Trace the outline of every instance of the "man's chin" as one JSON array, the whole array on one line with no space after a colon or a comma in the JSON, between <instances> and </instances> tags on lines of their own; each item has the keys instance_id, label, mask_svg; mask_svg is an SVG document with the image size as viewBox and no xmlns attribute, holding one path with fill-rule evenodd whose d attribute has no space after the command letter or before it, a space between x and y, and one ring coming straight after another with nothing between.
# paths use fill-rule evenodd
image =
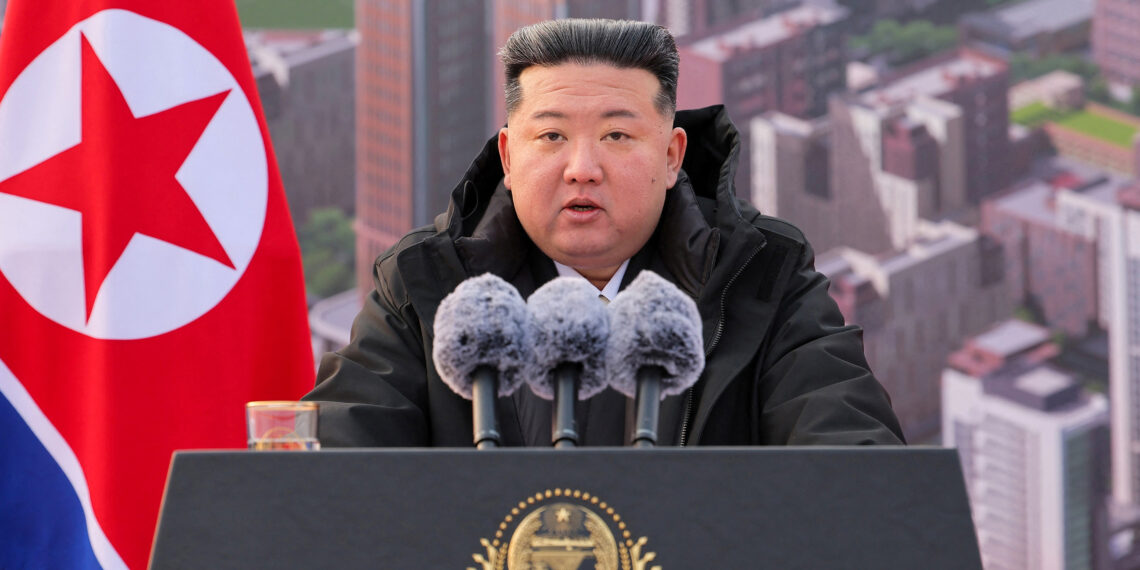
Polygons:
<instances>
[{"instance_id":1,"label":"man's chin","mask_svg":"<svg viewBox=\"0 0 1140 570\"><path fill-rule=\"evenodd\" d=\"M578 270L596 270L619 265L625 260L623 259L615 261L615 257L612 250L601 249L599 250L586 250L579 248L571 251L562 251L556 256L551 256L551 258L558 262Z\"/></svg>"}]
</instances>

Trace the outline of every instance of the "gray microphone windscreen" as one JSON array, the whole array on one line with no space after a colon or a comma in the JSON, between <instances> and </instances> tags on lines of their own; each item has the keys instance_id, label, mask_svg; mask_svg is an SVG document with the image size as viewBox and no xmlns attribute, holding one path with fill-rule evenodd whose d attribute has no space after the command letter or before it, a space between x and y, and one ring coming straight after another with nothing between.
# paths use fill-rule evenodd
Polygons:
<instances>
[{"instance_id":1,"label":"gray microphone windscreen","mask_svg":"<svg viewBox=\"0 0 1140 570\"><path fill-rule=\"evenodd\" d=\"M665 372L661 380L662 397L679 394L696 382L704 366L704 359L701 318L695 302L673 284L651 271L644 271L607 306L610 312L610 332L606 361L609 383L618 391L631 398L636 394L638 369L645 366L661 366Z\"/></svg>"},{"instance_id":2,"label":"gray microphone windscreen","mask_svg":"<svg viewBox=\"0 0 1140 570\"><path fill-rule=\"evenodd\" d=\"M480 366L487 366L498 370L498 393L500 397L509 395L521 385L523 368L530 357L530 323L526 305L516 289L501 278L489 273L464 281L439 304L434 321L434 344L432 354L437 371L452 390L468 400L472 397L473 372Z\"/></svg>"},{"instance_id":3,"label":"gray microphone windscreen","mask_svg":"<svg viewBox=\"0 0 1140 570\"><path fill-rule=\"evenodd\" d=\"M545 284L529 297L527 303L532 319L533 343L533 358L527 372L527 381L534 393L544 399L553 399L555 382L554 371L561 363L582 364L577 399L589 399L606 388L605 358L609 327L609 316L604 303L598 298L599 290L582 277L559 277Z\"/></svg>"}]
</instances>

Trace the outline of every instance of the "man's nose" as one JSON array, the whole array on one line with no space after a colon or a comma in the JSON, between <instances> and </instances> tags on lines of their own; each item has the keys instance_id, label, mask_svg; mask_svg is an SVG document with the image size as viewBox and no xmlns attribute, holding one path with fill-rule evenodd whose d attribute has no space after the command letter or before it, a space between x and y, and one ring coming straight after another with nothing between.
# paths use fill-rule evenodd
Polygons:
<instances>
[{"instance_id":1,"label":"man's nose","mask_svg":"<svg viewBox=\"0 0 1140 570\"><path fill-rule=\"evenodd\" d=\"M598 183L602 181L603 173L596 146L592 141L580 141L572 145L564 172L564 181L569 184L578 183Z\"/></svg>"}]
</instances>

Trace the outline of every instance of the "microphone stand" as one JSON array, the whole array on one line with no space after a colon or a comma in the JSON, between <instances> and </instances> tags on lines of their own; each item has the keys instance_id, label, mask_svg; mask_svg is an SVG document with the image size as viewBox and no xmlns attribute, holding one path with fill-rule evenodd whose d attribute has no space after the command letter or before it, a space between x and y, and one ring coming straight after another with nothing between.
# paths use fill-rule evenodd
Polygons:
<instances>
[{"instance_id":1,"label":"microphone stand","mask_svg":"<svg viewBox=\"0 0 1140 570\"><path fill-rule=\"evenodd\" d=\"M555 378L553 403L554 407L552 418L552 436L554 448L569 448L576 447L579 441L579 437L575 414L575 406L578 394L582 367L581 363L561 363L554 370Z\"/></svg>"},{"instance_id":2,"label":"microphone stand","mask_svg":"<svg viewBox=\"0 0 1140 570\"><path fill-rule=\"evenodd\" d=\"M501 443L501 437L497 420L496 405L498 374L495 368L485 365L477 367L473 373L472 396L473 423L474 429L474 441L477 449L490 449L499 447Z\"/></svg>"},{"instance_id":3,"label":"microphone stand","mask_svg":"<svg viewBox=\"0 0 1140 570\"><path fill-rule=\"evenodd\" d=\"M632 446L639 448L653 448L657 442L657 430L661 396L661 379L664 374L664 369L659 366L642 366L637 372L636 412L635 429Z\"/></svg>"}]
</instances>

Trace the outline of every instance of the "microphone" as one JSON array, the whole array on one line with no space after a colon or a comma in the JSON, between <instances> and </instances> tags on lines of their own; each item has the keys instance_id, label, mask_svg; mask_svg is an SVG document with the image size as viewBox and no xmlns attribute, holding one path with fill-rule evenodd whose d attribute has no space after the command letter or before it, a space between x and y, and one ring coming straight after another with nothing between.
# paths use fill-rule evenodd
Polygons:
<instances>
[{"instance_id":1,"label":"microphone","mask_svg":"<svg viewBox=\"0 0 1140 570\"><path fill-rule=\"evenodd\" d=\"M559 277L545 284L531 295L527 302L532 321L533 343L533 359L527 373L527 381L534 393L542 399L553 400L552 441L555 448L575 447L579 439L574 411L577 399L588 399L605 389L607 382L605 371L605 358L609 327L609 316L605 305L598 299L598 290L582 277Z\"/></svg>"},{"instance_id":2,"label":"microphone","mask_svg":"<svg viewBox=\"0 0 1140 570\"><path fill-rule=\"evenodd\" d=\"M464 398L472 401L474 437L476 448L483 449L498 447L502 442L499 430L495 405L496 396L505 397L514 392L522 382L522 371L531 354L530 325L526 304L513 286L495 275L488 273L464 281L439 304L434 321L434 344L432 354L438 372L445 383L455 392Z\"/></svg>"},{"instance_id":3,"label":"microphone","mask_svg":"<svg viewBox=\"0 0 1140 570\"><path fill-rule=\"evenodd\" d=\"M632 445L636 447L653 447L656 443L660 402L665 396L681 394L696 382L704 366L701 317L695 303L673 284L651 271L644 271L609 304L611 324L606 363L610 385L623 394L636 400L636 422Z\"/></svg>"}]
</instances>

